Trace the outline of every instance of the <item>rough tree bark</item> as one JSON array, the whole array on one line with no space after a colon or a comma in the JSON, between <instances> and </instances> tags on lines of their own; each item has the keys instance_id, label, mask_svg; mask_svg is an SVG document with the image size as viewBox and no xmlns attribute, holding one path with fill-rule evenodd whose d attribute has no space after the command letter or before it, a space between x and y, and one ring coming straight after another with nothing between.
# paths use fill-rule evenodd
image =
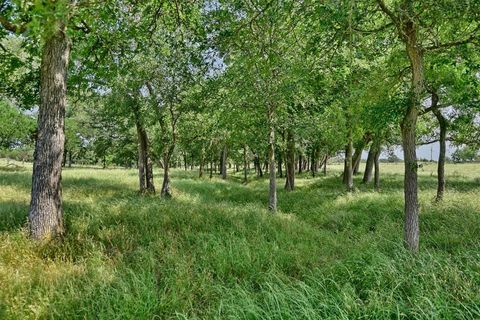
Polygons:
<instances>
[{"instance_id":1,"label":"rough tree bark","mask_svg":"<svg viewBox=\"0 0 480 320\"><path fill-rule=\"evenodd\" d=\"M419 248L419 214L416 149L416 129L419 112L419 108L424 90L423 53L423 49L417 37L418 33L416 24L414 20L416 16L414 9L414 4L412 0L404 0L401 4L397 14L390 10L383 0L377 0L380 9L389 17L396 27L399 37L405 45L405 50L410 63L411 77L411 92L409 101L403 118L401 122L401 130L404 159L405 172L404 181L404 197L405 201L404 214L404 238L405 246L413 252L417 252Z\"/></svg>"},{"instance_id":2,"label":"rough tree bark","mask_svg":"<svg viewBox=\"0 0 480 320\"><path fill-rule=\"evenodd\" d=\"M67 95L67 72L70 53L70 44L66 32L65 24L61 22L57 25L57 30L47 37L44 44L41 61L40 82L40 102L38 118L38 131L35 146L32 181L31 199L29 213L29 230L32 238L38 240L46 240L61 236L64 232L61 186L61 168L65 139L64 130L65 110Z\"/></svg>"}]
</instances>

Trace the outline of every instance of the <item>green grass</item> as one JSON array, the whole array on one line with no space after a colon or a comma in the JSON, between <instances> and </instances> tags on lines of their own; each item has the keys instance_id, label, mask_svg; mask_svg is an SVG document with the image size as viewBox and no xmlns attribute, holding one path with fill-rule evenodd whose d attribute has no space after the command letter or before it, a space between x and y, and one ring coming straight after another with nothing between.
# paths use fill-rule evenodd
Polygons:
<instances>
[{"instance_id":1,"label":"green grass","mask_svg":"<svg viewBox=\"0 0 480 320\"><path fill-rule=\"evenodd\" d=\"M197 179L197 172L174 170L172 180L174 199L137 195L137 176L135 170L83 168L65 169L63 175L65 219L68 231L65 240L40 249L29 241L25 231L31 176L30 169L20 165L6 167L4 161L0 166L0 319L354 319L480 319L480 164L447 165L447 191L444 203L435 205L435 164L427 164L420 172L421 224L421 253L414 257L402 247L402 164L383 164L382 190L374 193L372 185L360 185L360 175L354 179L358 188L353 194L346 194L339 178L340 165L331 166L329 175L312 178L305 174L297 179L297 190L291 193L283 192L283 179L279 180L279 213L273 216L266 211L268 181L254 178L246 186L240 183L241 175L232 175L227 182L220 179ZM161 177L155 176L157 188Z\"/></svg>"}]
</instances>

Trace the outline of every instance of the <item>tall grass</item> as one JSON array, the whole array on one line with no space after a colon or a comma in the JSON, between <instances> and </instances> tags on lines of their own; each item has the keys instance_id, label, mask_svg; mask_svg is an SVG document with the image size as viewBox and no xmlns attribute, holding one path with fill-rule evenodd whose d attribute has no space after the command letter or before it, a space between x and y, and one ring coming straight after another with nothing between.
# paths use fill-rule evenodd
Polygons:
<instances>
[{"instance_id":1,"label":"tall grass","mask_svg":"<svg viewBox=\"0 0 480 320\"><path fill-rule=\"evenodd\" d=\"M298 189L290 194L279 189L279 214L273 216L266 211L268 181L250 176L251 180L247 185L240 184L241 176L233 174L227 182L220 179L198 179L195 172L173 171L173 199L165 200L155 196L139 196L136 190L137 176L135 170L82 168L66 169L63 176L65 216L68 233L63 241L39 248L29 241L24 228L29 198L30 170L20 167L0 169L0 319L369 319L480 319L480 200L480 169L474 165L447 165L447 193L443 204L434 203L435 185L434 166L427 166L420 172L421 216L421 253L414 257L402 247L402 184L401 165L383 165L384 173L381 192L374 192L371 185L360 185L356 176L357 190L352 194L346 194L338 176L338 167L333 166L330 175L312 178L306 173L298 179Z\"/></svg>"}]
</instances>

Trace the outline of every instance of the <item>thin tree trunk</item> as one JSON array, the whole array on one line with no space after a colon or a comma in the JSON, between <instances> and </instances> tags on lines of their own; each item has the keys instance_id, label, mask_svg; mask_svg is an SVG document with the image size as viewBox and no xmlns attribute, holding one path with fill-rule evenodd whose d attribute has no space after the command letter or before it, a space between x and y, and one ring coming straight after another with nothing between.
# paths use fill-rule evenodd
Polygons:
<instances>
[{"instance_id":1,"label":"thin tree trunk","mask_svg":"<svg viewBox=\"0 0 480 320\"><path fill-rule=\"evenodd\" d=\"M136 120L136 125L138 140L138 165L139 187L139 191L143 194L146 190L146 170L147 172L146 163L146 143L144 134L144 130L138 118ZM138 114L135 115L138 116Z\"/></svg>"},{"instance_id":2,"label":"thin tree trunk","mask_svg":"<svg viewBox=\"0 0 480 320\"><path fill-rule=\"evenodd\" d=\"M276 212L277 208L277 196L276 187L275 152L275 129L274 125L275 109L274 105L270 105L268 109L269 131L269 156L268 154L269 160L269 203L268 207L271 212Z\"/></svg>"},{"instance_id":3,"label":"thin tree trunk","mask_svg":"<svg viewBox=\"0 0 480 320\"><path fill-rule=\"evenodd\" d=\"M64 149L62 163L62 167L65 167L66 163L68 150L66 149ZM65 143L66 145L66 142Z\"/></svg>"},{"instance_id":4,"label":"thin tree trunk","mask_svg":"<svg viewBox=\"0 0 480 320\"><path fill-rule=\"evenodd\" d=\"M437 190L436 201L440 201L443 200L444 193L445 189L445 168L446 146L447 121L442 114L440 110L434 110L434 113L439 123L440 131L440 148L438 161L437 174L437 180L438 178L437 186Z\"/></svg>"},{"instance_id":5,"label":"thin tree trunk","mask_svg":"<svg viewBox=\"0 0 480 320\"><path fill-rule=\"evenodd\" d=\"M288 129L287 132L286 158L286 174L285 189L288 191L293 191L295 184L295 143L293 131L290 129Z\"/></svg>"},{"instance_id":6,"label":"thin tree trunk","mask_svg":"<svg viewBox=\"0 0 480 320\"><path fill-rule=\"evenodd\" d=\"M150 193L155 193L155 189L153 175L153 164L150 158L150 156L147 148L146 169L146 177L147 191Z\"/></svg>"},{"instance_id":7,"label":"thin tree trunk","mask_svg":"<svg viewBox=\"0 0 480 320\"><path fill-rule=\"evenodd\" d=\"M227 177L227 147L225 144L222 152L221 163L221 171L222 179L226 179Z\"/></svg>"},{"instance_id":8,"label":"thin tree trunk","mask_svg":"<svg viewBox=\"0 0 480 320\"><path fill-rule=\"evenodd\" d=\"M247 183L248 179L248 175L247 170L248 170L247 165L247 147L245 143L243 146L243 153L244 173L244 183Z\"/></svg>"},{"instance_id":9,"label":"thin tree trunk","mask_svg":"<svg viewBox=\"0 0 480 320\"><path fill-rule=\"evenodd\" d=\"M210 163L210 171L209 178L211 179L213 176L213 169L214 163L213 165L213 160L211 160Z\"/></svg>"},{"instance_id":10,"label":"thin tree trunk","mask_svg":"<svg viewBox=\"0 0 480 320\"><path fill-rule=\"evenodd\" d=\"M161 196L164 197L170 198L171 196L170 187L169 168L169 163L168 159L164 159L164 172L162 186L161 192Z\"/></svg>"},{"instance_id":11,"label":"thin tree trunk","mask_svg":"<svg viewBox=\"0 0 480 320\"><path fill-rule=\"evenodd\" d=\"M325 159L323 165L323 173L325 177L327 174L327 166L328 158L329 158L327 154L325 157Z\"/></svg>"},{"instance_id":12,"label":"thin tree trunk","mask_svg":"<svg viewBox=\"0 0 480 320\"><path fill-rule=\"evenodd\" d=\"M301 153L299 153L298 160L298 174L301 174L303 169L303 157Z\"/></svg>"},{"instance_id":13,"label":"thin tree trunk","mask_svg":"<svg viewBox=\"0 0 480 320\"><path fill-rule=\"evenodd\" d=\"M283 174L282 165L283 161L282 156L280 151L278 154L278 158L277 163L279 175L280 178L283 178Z\"/></svg>"},{"instance_id":14,"label":"thin tree trunk","mask_svg":"<svg viewBox=\"0 0 480 320\"><path fill-rule=\"evenodd\" d=\"M377 146L377 148L374 159L375 174L374 175L374 188L377 190L379 190L380 186L380 163L379 159L381 152L380 146Z\"/></svg>"},{"instance_id":15,"label":"thin tree trunk","mask_svg":"<svg viewBox=\"0 0 480 320\"><path fill-rule=\"evenodd\" d=\"M356 148L353 157L353 174L355 175L359 173L359 169L361 160L361 157L364 145L362 144L361 146Z\"/></svg>"},{"instance_id":16,"label":"thin tree trunk","mask_svg":"<svg viewBox=\"0 0 480 320\"><path fill-rule=\"evenodd\" d=\"M199 172L199 178L202 178L204 173L205 159L205 151L203 146L202 148L200 157Z\"/></svg>"},{"instance_id":17,"label":"thin tree trunk","mask_svg":"<svg viewBox=\"0 0 480 320\"><path fill-rule=\"evenodd\" d=\"M419 248L419 214L418 193L417 170L416 143L416 130L418 114L418 109L423 91L423 59L420 47L417 42L417 32L415 24L411 19L410 13L414 10L409 6L405 12L408 16L404 23L404 36L407 54L410 61L412 73L412 95L410 104L401 125L402 139L404 155L405 173L404 189L405 199L405 224L404 231L405 241L407 248L416 253Z\"/></svg>"},{"instance_id":18,"label":"thin tree trunk","mask_svg":"<svg viewBox=\"0 0 480 320\"><path fill-rule=\"evenodd\" d=\"M61 186L62 159L64 148L65 136L64 131L65 111L67 96L67 73L70 51L70 46L64 23L60 22L54 33L45 39L42 55L40 71L40 102L38 118L38 132L35 147L32 181L31 198L29 213L29 230L32 238L38 240L47 240L62 235L64 231Z\"/></svg>"},{"instance_id":19,"label":"thin tree trunk","mask_svg":"<svg viewBox=\"0 0 480 320\"><path fill-rule=\"evenodd\" d=\"M346 147L346 161L345 166L346 166L344 174L345 176L345 182L347 189L347 191L353 191L353 169L352 165L353 165L352 161L353 151L353 145L351 137L350 137L348 143Z\"/></svg>"}]
</instances>

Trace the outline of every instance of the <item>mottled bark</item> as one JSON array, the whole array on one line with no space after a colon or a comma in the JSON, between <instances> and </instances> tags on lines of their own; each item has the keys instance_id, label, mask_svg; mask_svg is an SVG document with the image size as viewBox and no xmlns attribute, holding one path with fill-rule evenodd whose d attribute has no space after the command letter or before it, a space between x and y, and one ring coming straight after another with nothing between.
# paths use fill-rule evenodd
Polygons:
<instances>
[{"instance_id":1,"label":"mottled bark","mask_svg":"<svg viewBox=\"0 0 480 320\"><path fill-rule=\"evenodd\" d=\"M61 182L62 161L65 138L64 131L65 111L67 96L67 73L70 50L70 46L64 23L59 23L56 31L45 39L41 60L40 75L40 101L38 117L38 132L35 147L32 180L31 199L29 213L29 230L32 238L38 240L48 240L64 234Z\"/></svg>"},{"instance_id":2,"label":"mottled bark","mask_svg":"<svg viewBox=\"0 0 480 320\"><path fill-rule=\"evenodd\" d=\"M423 91L423 60L421 48L417 40L417 32L415 24L411 19L412 7L407 7L405 19L403 23L403 31L407 54L410 61L412 76L411 84L412 92L411 98L405 115L401 124L402 140L404 156L405 172L404 190L405 204L405 222L404 231L405 243L408 249L412 251L417 252L419 248L419 213L417 171L416 142L416 130L418 114L418 109L421 99Z\"/></svg>"}]
</instances>

